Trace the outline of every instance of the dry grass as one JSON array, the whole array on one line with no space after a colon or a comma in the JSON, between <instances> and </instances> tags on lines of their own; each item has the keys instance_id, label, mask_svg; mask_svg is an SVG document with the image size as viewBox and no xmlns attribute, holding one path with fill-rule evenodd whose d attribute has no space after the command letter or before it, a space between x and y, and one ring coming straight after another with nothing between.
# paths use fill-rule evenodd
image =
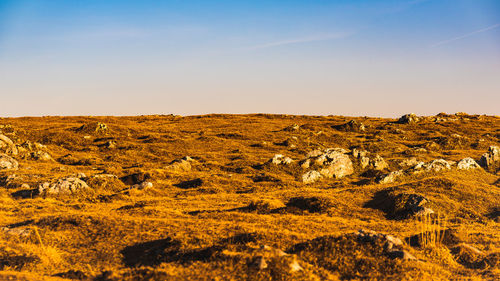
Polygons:
<instances>
[{"instance_id":1,"label":"dry grass","mask_svg":"<svg viewBox=\"0 0 500 281\"><path fill-rule=\"evenodd\" d=\"M375 184L376 172L361 171L357 162L355 174L341 179L325 179L306 185L297 180L303 171L297 163L315 148L341 147L347 149L359 147L380 155L387 161L390 170L400 169L399 162L414 156L421 162L441 158L454 161L467 157L479 158L489 145L499 145L500 118L488 116L443 116L457 121L438 122L428 119L416 124L397 124L388 119L333 116L241 115L104 117L55 117L0 119L0 125L12 125L1 130L17 143L28 141L42 143L55 161L43 161L17 157L21 167L16 171L0 171L0 227L16 231L26 229L30 235L24 236L0 229L0 280L50 280L54 275L83 280L242 280L327 280L350 279L425 280L465 279L470 280L494 280L500 278L497 260L500 252L499 212L500 196L498 171L450 171L405 176L391 184ZM14 174L19 178L15 181L36 188L39 183L77 174L86 173L91 191L71 196L22 198L15 195L24 188L4 186L1 179ZM395 235L405 241L402 247L421 261L391 260L384 255L383 245L358 243L348 236L360 228ZM403 193L420 195L430 200L427 206L440 215L402 218L393 216L394 208L390 200ZM285 251L295 258L303 270L289 273L287 261L259 252L262 245ZM172 161L185 156L193 157L192 170L173 170L168 167ZM264 164L276 154L282 154L297 160L287 167ZM341 125L353 119L364 124L367 131L350 131ZM153 188L128 190L135 179L152 181ZM462 242L471 245L485 254L476 256L457 248ZM266 255L267 268L259 271L252 266L259 255ZM117 179L91 178L104 173L117 175ZM308 245L308 249L296 250L298 245ZM415 152L415 148L424 148L427 152Z\"/></svg>"}]
</instances>

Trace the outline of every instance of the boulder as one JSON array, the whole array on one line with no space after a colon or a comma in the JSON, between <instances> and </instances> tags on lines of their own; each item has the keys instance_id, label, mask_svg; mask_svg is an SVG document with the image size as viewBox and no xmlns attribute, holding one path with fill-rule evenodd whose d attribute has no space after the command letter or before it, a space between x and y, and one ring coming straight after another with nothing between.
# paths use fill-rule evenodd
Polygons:
<instances>
[{"instance_id":1,"label":"boulder","mask_svg":"<svg viewBox=\"0 0 500 281\"><path fill-rule=\"evenodd\" d=\"M320 169L319 173L328 178L341 178L348 175L354 173L353 165L348 155L340 153L333 154L328 154L326 161L323 164L324 168Z\"/></svg>"},{"instance_id":2,"label":"boulder","mask_svg":"<svg viewBox=\"0 0 500 281\"><path fill-rule=\"evenodd\" d=\"M399 118L398 123L403 124L410 124L418 122L421 119L413 113L409 113L411 114L406 114L402 116Z\"/></svg>"},{"instance_id":3,"label":"boulder","mask_svg":"<svg viewBox=\"0 0 500 281\"><path fill-rule=\"evenodd\" d=\"M320 179L321 179L322 175L317 171L312 170L307 172L302 175L302 182L306 184L314 183Z\"/></svg>"},{"instance_id":4,"label":"boulder","mask_svg":"<svg viewBox=\"0 0 500 281\"><path fill-rule=\"evenodd\" d=\"M423 206L429 202L428 199L421 195L413 193L408 193L404 192L396 195L393 198L394 205L393 206L393 215L401 218L405 218L413 216L417 216L426 215L434 213L434 211Z\"/></svg>"},{"instance_id":5,"label":"boulder","mask_svg":"<svg viewBox=\"0 0 500 281\"><path fill-rule=\"evenodd\" d=\"M394 182L396 179L404 175L404 173L402 170L399 170L391 172L388 174L386 174L382 176L377 179L377 182L381 184L390 183Z\"/></svg>"},{"instance_id":6,"label":"boulder","mask_svg":"<svg viewBox=\"0 0 500 281\"><path fill-rule=\"evenodd\" d=\"M18 169L19 165L17 161L15 159L8 155L3 153L0 153L0 170L14 170Z\"/></svg>"},{"instance_id":7,"label":"boulder","mask_svg":"<svg viewBox=\"0 0 500 281\"><path fill-rule=\"evenodd\" d=\"M12 140L6 136L2 134L0 134L0 151L6 153L12 154L13 155L17 155L18 153L18 152L17 148Z\"/></svg>"},{"instance_id":8,"label":"boulder","mask_svg":"<svg viewBox=\"0 0 500 281\"><path fill-rule=\"evenodd\" d=\"M480 168L480 165L473 159L469 157L467 158L465 158L458 162L457 167L457 169L462 170L468 170Z\"/></svg>"},{"instance_id":9,"label":"boulder","mask_svg":"<svg viewBox=\"0 0 500 281\"><path fill-rule=\"evenodd\" d=\"M388 166L388 165L382 157L378 155L377 155L369 160L369 165L375 170L383 170L389 167Z\"/></svg>"},{"instance_id":10,"label":"boulder","mask_svg":"<svg viewBox=\"0 0 500 281\"><path fill-rule=\"evenodd\" d=\"M333 126L333 128L334 128L341 131L352 132L364 132L366 129L365 125L363 123L355 121L356 120L350 120L350 121L344 124Z\"/></svg>"},{"instance_id":11,"label":"boulder","mask_svg":"<svg viewBox=\"0 0 500 281\"><path fill-rule=\"evenodd\" d=\"M70 177L66 178L63 178L51 183L47 182L40 184L39 189L38 187L39 194L44 195L65 195L74 194L86 190L90 189L86 183L80 179L75 177Z\"/></svg>"},{"instance_id":12,"label":"boulder","mask_svg":"<svg viewBox=\"0 0 500 281\"><path fill-rule=\"evenodd\" d=\"M192 167L191 164L193 161L194 163L194 159L188 156L182 157L184 158L173 160L166 168L166 169L174 171L190 171Z\"/></svg>"},{"instance_id":13,"label":"boulder","mask_svg":"<svg viewBox=\"0 0 500 281\"><path fill-rule=\"evenodd\" d=\"M286 157L281 154L275 154L273 158L268 161L271 163L277 165L288 165L292 163L293 161L293 159Z\"/></svg>"},{"instance_id":14,"label":"boulder","mask_svg":"<svg viewBox=\"0 0 500 281\"><path fill-rule=\"evenodd\" d=\"M485 154L483 154L479 162L479 163L482 167L489 168L500 161L500 147L496 146L490 146Z\"/></svg>"}]
</instances>

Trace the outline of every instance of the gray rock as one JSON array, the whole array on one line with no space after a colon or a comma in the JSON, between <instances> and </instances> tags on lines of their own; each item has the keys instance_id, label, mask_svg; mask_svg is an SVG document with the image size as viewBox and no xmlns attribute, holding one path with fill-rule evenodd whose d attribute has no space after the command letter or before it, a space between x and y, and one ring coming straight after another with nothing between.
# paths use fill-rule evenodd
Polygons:
<instances>
[{"instance_id":1,"label":"gray rock","mask_svg":"<svg viewBox=\"0 0 500 281\"><path fill-rule=\"evenodd\" d=\"M496 146L490 146L485 154L483 154L479 162L482 167L488 168L499 162L500 162L500 147Z\"/></svg>"},{"instance_id":2,"label":"gray rock","mask_svg":"<svg viewBox=\"0 0 500 281\"><path fill-rule=\"evenodd\" d=\"M86 190L90 189L86 183L80 179L75 177L70 177L66 178L63 178L56 181L56 182L50 183L46 182L41 184L38 189L40 195L65 195L74 194Z\"/></svg>"},{"instance_id":3,"label":"gray rock","mask_svg":"<svg viewBox=\"0 0 500 281\"><path fill-rule=\"evenodd\" d=\"M391 183L393 182L400 177L404 175L404 172L401 170L396 170L398 171L389 172L391 173L382 176L376 181L381 184Z\"/></svg>"},{"instance_id":4,"label":"gray rock","mask_svg":"<svg viewBox=\"0 0 500 281\"><path fill-rule=\"evenodd\" d=\"M462 170L469 170L474 169L481 168L479 164L473 159L469 157L470 158L465 158L458 162L457 167L457 169Z\"/></svg>"},{"instance_id":5,"label":"gray rock","mask_svg":"<svg viewBox=\"0 0 500 281\"><path fill-rule=\"evenodd\" d=\"M302 182L306 184L314 183L320 179L321 179L322 175L317 171L316 171L312 170L314 171L309 171L303 174L302 177Z\"/></svg>"},{"instance_id":6,"label":"gray rock","mask_svg":"<svg viewBox=\"0 0 500 281\"><path fill-rule=\"evenodd\" d=\"M275 154L273 158L268 161L271 163L277 165L288 165L292 163L293 161L293 159L286 157L281 154Z\"/></svg>"},{"instance_id":7,"label":"gray rock","mask_svg":"<svg viewBox=\"0 0 500 281\"><path fill-rule=\"evenodd\" d=\"M0 153L0 170L17 170L19 166L18 162L15 159L8 155L3 153Z\"/></svg>"},{"instance_id":8,"label":"gray rock","mask_svg":"<svg viewBox=\"0 0 500 281\"><path fill-rule=\"evenodd\" d=\"M418 122L421 119L414 114L415 113L409 113L411 114L406 114L399 118L398 123L403 124L410 124Z\"/></svg>"},{"instance_id":9,"label":"gray rock","mask_svg":"<svg viewBox=\"0 0 500 281\"><path fill-rule=\"evenodd\" d=\"M370 159L370 166L375 170L383 170L389 167L388 166L388 165L382 157L378 155L376 155L376 156Z\"/></svg>"}]
</instances>

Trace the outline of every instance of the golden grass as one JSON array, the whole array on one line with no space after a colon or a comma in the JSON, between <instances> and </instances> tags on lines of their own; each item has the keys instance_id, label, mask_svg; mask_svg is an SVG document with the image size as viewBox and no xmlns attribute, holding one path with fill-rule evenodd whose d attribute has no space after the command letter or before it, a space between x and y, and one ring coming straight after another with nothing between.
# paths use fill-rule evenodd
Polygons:
<instances>
[{"instance_id":1,"label":"golden grass","mask_svg":"<svg viewBox=\"0 0 500 281\"><path fill-rule=\"evenodd\" d=\"M287 167L259 166L279 153L298 161L315 148L340 147L346 148L361 147L384 157L392 170L397 170L399 161L411 157L405 152L413 147L428 147L427 153L411 154L422 162L440 158L456 161L466 157L479 158L489 145L499 145L500 118L475 115L460 121L438 123L428 120L415 125L393 124L392 120L377 118L353 118L337 116L243 115L101 117L56 117L0 119L0 125L11 125L16 134L4 132L18 143L28 140L42 143L55 160L46 162L18 158L21 168L17 171L0 171L0 177L15 174L34 189L40 183L82 172L90 177L96 174L109 173L122 177L136 173L150 174L154 187L149 189L120 192L131 185L118 181L88 180L93 192L73 196L22 198L11 196L21 188L0 187L0 227L33 230L29 237L20 237L0 230L0 264L7 264L0 271L0 280L5 276L14 276L20 280L38 280L71 270L80 272L92 279L109 273L108 280L253 280L337 280L342 273L333 266L312 262L317 260L342 261L345 267L343 271L363 279L417 280L480 279L494 280L500 277L498 267L469 268L459 263L446 244L441 230L451 229L459 239L489 254L500 253L500 233L495 210L500 204L499 176L496 171L450 171L433 174L408 175L393 183L380 185L358 169L354 175L339 180L327 179L306 186L296 179L302 171L298 166ZM418 235L424 247L402 246L422 261L390 261L379 251L368 251L366 247L342 248L338 245L330 245L335 249L350 249L345 255L323 257L316 248L296 258L305 271L291 276L276 264L260 272L252 271L243 258L221 258L225 252L251 254L251 248L263 245L287 251L295 245L323 236L342 237L360 229L367 229L396 236L403 240ZM417 219L395 219L388 216L383 195L392 192L417 193L429 199L429 207L440 214ZM327 202L316 212L285 207L291 198L318 198ZM173 171L166 168L171 162L187 155L195 159L191 171ZM366 132L345 132L331 128L352 119L365 123ZM126 264L128 252L123 249L131 249L150 264L141 267ZM74 165L60 163L58 159L69 154L82 161ZM184 189L180 183L200 178L202 185ZM255 241L238 244L238 236L255 233ZM449 137L454 133L465 136L468 141L458 142ZM164 243L167 238L179 244L179 249ZM282 130L293 124L301 126L297 131ZM109 140L116 142L116 148L101 146ZM106 130L96 130L98 122L108 125ZM215 255L205 258L204 254L212 249ZM89 124L88 130L77 129ZM356 266L364 270L354 273ZM20 259L25 254L32 259ZM295 148L285 145L293 142Z\"/></svg>"}]
</instances>

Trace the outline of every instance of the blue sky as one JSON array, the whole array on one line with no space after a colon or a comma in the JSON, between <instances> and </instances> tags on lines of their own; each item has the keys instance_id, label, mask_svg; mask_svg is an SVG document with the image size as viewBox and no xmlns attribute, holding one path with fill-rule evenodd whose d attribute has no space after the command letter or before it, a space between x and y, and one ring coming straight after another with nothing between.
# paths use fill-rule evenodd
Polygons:
<instances>
[{"instance_id":1,"label":"blue sky","mask_svg":"<svg viewBox=\"0 0 500 281\"><path fill-rule=\"evenodd\" d=\"M0 95L3 101L0 107L0 116L73 115L199 114L212 113L252 113L256 112L302 114L362 115L395 117L404 113L431 114L460 111L500 115L500 0L326 1L125 1L48 1L0 0Z\"/></svg>"}]
</instances>

